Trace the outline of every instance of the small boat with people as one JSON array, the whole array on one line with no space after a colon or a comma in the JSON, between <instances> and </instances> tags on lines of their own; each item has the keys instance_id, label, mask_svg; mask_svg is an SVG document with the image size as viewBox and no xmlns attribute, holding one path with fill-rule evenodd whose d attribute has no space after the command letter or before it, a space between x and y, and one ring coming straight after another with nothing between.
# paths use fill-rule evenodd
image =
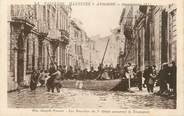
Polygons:
<instances>
[{"instance_id":1,"label":"small boat with people","mask_svg":"<svg viewBox=\"0 0 184 116\"><path fill-rule=\"evenodd\" d=\"M55 87L58 93L59 92L61 87L66 88L71 88L87 90L93 90L112 91L110 90L119 91L127 91L130 87L129 79L125 78L121 78L120 74L121 70L120 72L119 68L118 64L116 68L110 67L112 66L107 67L106 65L104 68L103 63L109 41L108 39L104 54L102 58L102 60L98 68L98 71L94 70L93 67L89 67L91 68L89 72L88 73L87 69L81 70L80 68L78 69L74 69L71 66L67 67L67 71L66 72L66 67L58 66L57 65L54 61L50 55L49 51L48 54L48 55L51 61L51 65L50 68L47 73L48 75L45 77L49 77L45 80L45 84L47 88L47 91L51 91L54 92ZM40 81L42 84L43 86L42 79L44 83L44 78L42 78L41 77Z\"/></svg>"}]
</instances>

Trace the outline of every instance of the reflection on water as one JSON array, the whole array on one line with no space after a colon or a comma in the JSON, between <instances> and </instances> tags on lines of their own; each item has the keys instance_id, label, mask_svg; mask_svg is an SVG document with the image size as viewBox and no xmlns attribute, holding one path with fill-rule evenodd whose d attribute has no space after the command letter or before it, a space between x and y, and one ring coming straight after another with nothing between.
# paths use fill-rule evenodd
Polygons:
<instances>
[{"instance_id":1,"label":"reflection on water","mask_svg":"<svg viewBox=\"0 0 184 116\"><path fill-rule=\"evenodd\" d=\"M28 89L21 90L21 92L14 92L8 93L8 106L10 107L23 108L104 108L129 109L127 108L143 109L158 108L156 109L162 108L166 109L171 108L176 108L176 100L170 99L169 99L151 94L141 92L129 93L123 92L117 91L119 92L107 91L95 91L83 90L62 88L60 93L52 93L46 92L45 88L39 88L35 91L31 91Z\"/></svg>"}]
</instances>

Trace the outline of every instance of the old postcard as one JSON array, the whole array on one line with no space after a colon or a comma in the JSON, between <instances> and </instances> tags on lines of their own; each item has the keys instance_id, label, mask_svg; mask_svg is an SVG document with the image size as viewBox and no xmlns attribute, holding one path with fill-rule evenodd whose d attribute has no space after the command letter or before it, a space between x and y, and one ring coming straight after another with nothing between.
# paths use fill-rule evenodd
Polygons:
<instances>
[{"instance_id":1,"label":"old postcard","mask_svg":"<svg viewBox=\"0 0 184 116\"><path fill-rule=\"evenodd\" d=\"M184 18L183 1L161 0L162 1L145 0L141 1L103 0L38 0L29 1L17 0L11 1L1 1L1 7L0 11L1 21L1 60L0 64L2 68L1 73L1 103L0 116L18 115L42 115L46 116L65 115L108 115L112 116L117 115L135 115L156 116L160 115L165 116L184 116L184 68L184 59L183 22Z\"/></svg>"}]
</instances>

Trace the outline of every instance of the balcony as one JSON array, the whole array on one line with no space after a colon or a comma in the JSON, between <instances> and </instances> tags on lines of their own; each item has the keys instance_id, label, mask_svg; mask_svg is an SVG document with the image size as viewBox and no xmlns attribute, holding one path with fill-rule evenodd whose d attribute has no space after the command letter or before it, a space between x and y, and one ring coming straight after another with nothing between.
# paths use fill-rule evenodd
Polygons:
<instances>
[{"instance_id":1,"label":"balcony","mask_svg":"<svg viewBox=\"0 0 184 116\"><path fill-rule=\"evenodd\" d=\"M60 30L61 36L60 41L65 43L68 44L69 42L69 35L68 31L64 30Z\"/></svg>"},{"instance_id":2,"label":"balcony","mask_svg":"<svg viewBox=\"0 0 184 116\"><path fill-rule=\"evenodd\" d=\"M35 27L35 25L33 21L28 19L29 18L23 17L12 16L11 18L11 22L12 21L20 23L24 23L33 27L34 25Z\"/></svg>"},{"instance_id":3,"label":"balcony","mask_svg":"<svg viewBox=\"0 0 184 116\"><path fill-rule=\"evenodd\" d=\"M33 28L35 25L25 19L21 18L13 17L10 22L10 23L16 27L19 27L21 31L23 31L26 36L29 32L30 34L30 32Z\"/></svg>"},{"instance_id":4,"label":"balcony","mask_svg":"<svg viewBox=\"0 0 184 116\"><path fill-rule=\"evenodd\" d=\"M48 33L40 32L38 38L39 36L39 42L41 42L47 37Z\"/></svg>"},{"instance_id":5,"label":"balcony","mask_svg":"<svg viewBox=\"0 0 184 116\"><path fill-rule=\"evenodd\" d=\"M57 39L51 39L51 42L54 48L54 51L59 45L59 40Z\"/></svg>"},{"instance_id":6,"label":"balcony","mask_svg":"<svg viewBox=\"0 0 184 116\"><path fill-rule=\"evenodd\" d=\"M34 24L35 26L35 17L36 19L35 14L35 6L33 5L11 5L11 19L14 20L18 20L16 19L20 20L25 21L31 24Z\"/></svg>"}]
</instances>

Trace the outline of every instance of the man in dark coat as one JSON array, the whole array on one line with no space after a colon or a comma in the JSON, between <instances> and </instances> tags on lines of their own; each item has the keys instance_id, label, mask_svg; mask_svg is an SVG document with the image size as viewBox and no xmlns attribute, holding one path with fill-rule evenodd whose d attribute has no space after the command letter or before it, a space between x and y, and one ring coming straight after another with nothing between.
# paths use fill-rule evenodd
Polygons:
<instances>
[{"instance_id":1,"label":"man in dark coat","mask_svg":"<svg viewBox=\"0 0 184 116\"><path fill-rule=\"evenodd\" d=\"M31 90L35 90L37 87L38 80L39 76L39 72L34 69L33 70L31 77L30 84L30 88Z\"/></svg>"},{"instance_id":2,"label":"man in dark coat","mask_svg":"<svg viewBox=\"0 0 184 116\"><path fill-rule=\"evenodd\" d=\"M73 67L71 66L70 65L67 69L67 70L65 74L65 78L68 79L73 79L73 75L74 71L73 73Z\"/></svg>"},{"instance_id":3,"label":"man in dark coat","mask_svg":"<svg viewBox=\"0 0 184 116\"><path fill-rule=\"evenodd\" d=\"M121 69L119 64L117 64L116 69L115 67L114 74L115 78L120 78Z\"/></svg>"},{"instance_id":4,"label":"man in dark coat","mask_svg":"<svg viewBox=\"0 0 184 116\"><path fill-rule=\"evenodd\" d=\"M140 91L142 91L142 71L139 69L138 68L136 75L137 85Z\"/></svg>"},{"instance_id":5,"label":"man in dark coat","mask_svg":"<svg viewBox=\"0 0 184 116\"><path fill-rule=\"evenodd\" d=\"M146 84L147 86L149 74L149 70L148 67L150 66L146 66L145 70L144 71L143 76L145 80L144 81L143 86L144 88Z\"/></svg>"},{"instance_id":6,"label":"man in dark coat","mask_svg":"<svg viewBox=\"0 0 184 116\"><path fill-rule=\"evenodd\" d=\"M170 86L172 90L172 91L176 96L176 71L177 71L175 62L173 60L171 63L172 65L170 69L170 79L171 77L170 82Z\"/></svg>"},{"instance_id":7,"label":"man in dark coat","mask_svg":"<svg viewBox=\"0 0 184 116\"><path fill-rule=\"evenodd\" d=\"M159 94L160 94L164 93L163 92L168 90L167 85L168 71L168 64L164 63L163 65L162 63L162 67L158 74L159 79L160 83L159 82L160 86Z\"/></svg>"},{"instance_id":8,"label":"man in dark coat","mask_svg":"<svg viewBox=\"0 0 184 116\"><path fill-rule=\"evenodd\" d=\"M82 78L82 80L86 80L88 76L88 72L86 67L83 71Z\"/></svg>"},{"instance_id":9,"label":"man in dark coat","mask_svg":"<svg viewBox=\"0 0 184 116\"><path fill-rule=\"evenodd\" d=\"M147 74L148 73L147 77L148 75L147 80L148 80L147 83L146 82L148 92L152 92L153 94L154 85L155 79L154 81L153 69L151 65L148 69L148 70Z\"/></svg>"},{"instance_id":10,"label":"man in dark coat","mask_svg":"<svg viewBox=\"0 0 184 116\"><path fill-rule=\"evenodd\" d=\"M44 86L45 82L45 74L44 70L41 70L39 75L39 79L38 79L41 85L40 84L41 87Z\"/></svg>"},{"instance_id":11,"label":"man in dark coat","mask_svg":"<svg viewBox=\"0 0 184 116\"><path fill-rule=\"evenodd\" d=\"M94 66L90 67L89 75L89 79L95 79L96 78L95 75L94 71L94 67L92 67Z\"/></svg>"},{"instance_id":12,"label":"man in dark coat","mask_svg":"<svg viewBox=\"0 0 184 116\"><path fill-rule=\"evenodd\" d=\"M51 89L53 93L55 88L56 88L57 92L60 92L60 88L62 87L61 82L61 72L58 70L56 65L52 67L51 66L50 72L50 76L51 76L47 81L46 85L49 93Z\"/></svg>"}]
</instances>

